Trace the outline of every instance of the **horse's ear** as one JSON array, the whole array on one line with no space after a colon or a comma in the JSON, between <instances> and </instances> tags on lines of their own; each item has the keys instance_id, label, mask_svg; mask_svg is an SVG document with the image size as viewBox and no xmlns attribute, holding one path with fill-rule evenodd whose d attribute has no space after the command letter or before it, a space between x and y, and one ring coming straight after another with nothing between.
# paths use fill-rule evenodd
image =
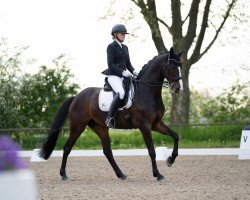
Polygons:
<instances>
[{"instance_id":1,"label":"horse's ear","mask_svg":"<svg viewBox=\"0 0 250 200\"><path fill-rule=\"evenodd\" d=\"M177 53L177 56L180 58L182 55L184 50L181 50L181 51Z\"/></svg>"}]
</instances>

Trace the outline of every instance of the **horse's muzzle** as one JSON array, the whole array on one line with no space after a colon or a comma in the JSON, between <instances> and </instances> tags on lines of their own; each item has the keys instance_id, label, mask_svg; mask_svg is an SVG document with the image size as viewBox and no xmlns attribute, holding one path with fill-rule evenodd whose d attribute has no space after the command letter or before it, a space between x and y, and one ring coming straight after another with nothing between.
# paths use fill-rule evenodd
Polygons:
<instances>
[{"instance_id":1,"label":"horse's muzzle","mask_svg":"<svg viewBox=\"0 0 250 200\"><path fill-rule=\"evenodd\" d=\"M173 82L170 86L170 91L173 93L179 93L183 91L183 89L182 80L180 79L177 81Z\"/></svg>"},{"instance_id":2,"label":"horse's muzzle","mask_svg":"<svg viewBox=\"0 0 250 200\"><path fill-rule=\"evenodd\" d=\"M177 88L175 91L175 93L180 93L181 89L180 91L180 88Z\"/></svg>"}]
</instances>

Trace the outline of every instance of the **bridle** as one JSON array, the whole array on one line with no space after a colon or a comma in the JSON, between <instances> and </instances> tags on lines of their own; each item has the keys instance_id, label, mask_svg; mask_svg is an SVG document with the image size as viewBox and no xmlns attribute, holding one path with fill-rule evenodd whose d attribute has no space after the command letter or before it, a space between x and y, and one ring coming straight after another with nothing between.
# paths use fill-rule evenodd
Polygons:
<instances>
[{"instance_id":1,"label":"bridle","mask_svg":"<svg viewBox=\"0 0 250 200\"><path fill-rule=\"evenodd\" d=\"M160 87L171 88L175 81L182 79L181 75L180 75L177 77L175 77L170 80L158 82L156 81L146 81L140 80L139 81L140 73L138 77L130 77L130 81L135 83L137 84L134 84L134 88L132 92L132 94L138 94L138 85L137 83L142 84L149 87ZM180 68L182 67L182 63L179 61L175 59L170 58L170 54L168 52L168 59L165 65L164 74L164 78L170 65L170 62L174 62L174 66ZM135 102L136 101L135 99L131 99L131 101ZM130 95L133 96L135 95Z\"/></svg>"},{"instance_id":2,"label":"bridle","mask_svg":"<svg viewBox=\"0 0 250 200\"><path fill-rule=\"evenodd\" d=\"M167 62L164 72L164 76L166 73L166 69L167 71L168 66L170 66L170 62L173 62L175 67L182 68L182 63L181 62L176 60L177 59L171 59L171 58L167 60ZM170 83L172 83L181 79L182 79L181 74L177 77L175 77L170 79Z\"/></svg>"},{"instance_id":3,"label":"bridle","mask_svg":"<svg viewBox=\"0 0 250 200\"><path fill-rule=\"evenodd\" d=\"M134 94L138 94L139 90L138 89L138 85L137 83L142 84L149 87L160 87L171 88L175 81L182 79L182 77L180 76L176 77L175 77L170 80L158 82L156 81L143 81L138 79L138 77L130 77L130 81L131 83L133 82L137 84L134 84L134 86L133 90L131 90L132 95L130 96L134 96ZM164 74L164 78L167 72L168 67L170 66L170 62L174 62L175 63L175 67L182 67L181 62L177 61L179 60L171 59L168 59L165 65ZM135 102L137 100L132 98L131 101ZM140 78L140 73L139 76ZM168 57L169 58L169 54ZM137 97L138 99L138 96Z\"/></svg>"},{"instance_id":4,"label":"bridle","mask_svg":"<svg viewBox=\"0 0 250 200\"><path fill-rule=\"evenodd\" d=\"M132 78L134 82L140 83L147 86L152 87L162 87L169 88L174 82L179 80L183 78L180 76L178 76L166 81L157 82L155 81L145 81L139 80L136 78ZM176 59L169 58L170 56L170 54L168 54L168 59L166 63L164 71L164 75L165 75L168 68L170 64L170 62L176 63L175 64L175 66L178 67L182 68L182 64L181 62L176 60Z\"/></svg>"}]
</instances>

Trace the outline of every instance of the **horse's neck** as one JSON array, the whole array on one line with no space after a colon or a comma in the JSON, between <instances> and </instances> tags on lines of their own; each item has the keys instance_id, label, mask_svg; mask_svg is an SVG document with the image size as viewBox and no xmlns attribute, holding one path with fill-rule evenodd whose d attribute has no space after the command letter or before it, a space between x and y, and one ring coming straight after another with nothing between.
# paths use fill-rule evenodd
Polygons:
<instances>
[{"instance_id":1,"label":"horse's neck","mask_svg":"<svg viewBox=\"0 0 250 200\"><path fill-rule=\"evenodd\" d=\"M161 94L162 88L159 83L164 81L164 77L162 74L162 66L161 66L163 62L162 59L160 59L146 68L141 77L140 80L146 84L140 84L139 87L140 92L144 93L143 97L144 96L148 98L155 99L161 100ZM152 86L154 85L159 85L157 86Z\"/></svg>"},{"instance_id":2,"label":"horse's neck","mask_svg":"<svg viewBox=\"0 0 250 200\"><path fill-rule=\"evenodd\" d=\"M164 79L162 67L163 61L165 58L165 56L163 56L159 58L153 63L149 64L149 66L146 66L146 67L140 79L141 80L145 82L162 82Z\"/></svg>"}]
</instances>

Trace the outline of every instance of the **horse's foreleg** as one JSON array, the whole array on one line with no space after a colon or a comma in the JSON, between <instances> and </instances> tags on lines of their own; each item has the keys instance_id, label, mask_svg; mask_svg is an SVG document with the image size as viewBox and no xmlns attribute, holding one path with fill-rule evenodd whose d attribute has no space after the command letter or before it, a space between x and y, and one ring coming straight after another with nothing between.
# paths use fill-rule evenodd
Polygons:
<instances>
[{"instance_id":1,"label":"horse's foreleg","mask_svg":"<svg viewBox=\"0 0 250 200\"><path fill-rule=\"evenodd\" d=\"M110 139L108 131L108 128L104 126L102 126L96 123L91 123L93 124L89 124L89 127L98 135L101 140L101 141L103 148L103 152L106 157L111 165L116 174L117 177L123 180L125 180L127 176L124 174L122 172L116 163L114 159L110 143Z\"/></svg>"},{"instance_id":2,"label":"horse's foreleg","mask_svg":"<svg viewBox=\"0 0 250 200\"><path fill-rule=\"evenodd\" d=\"M153 130L165 135L170 135L174 140L174 145L172 154L167 160L167 164L170 168L171 167L175 160L178 155L178 147L179 137L177 133L171 129L162 121L160 121L160 122L154 125L152 130Z\"/></svg>"},{"instance_id":3,"label":"horse's foreleg","mask_svg":"<svg viewBox=\"0 0 250 200\"><path fill-rule=\"evenodd\" d=\"M154 177L157 177L158 182L159 181L164 179L164 176L161 175L158 170L156 162L156 155L152 139L152 136L150 128L140 128L140 130L144 139L146 146L147 146L149 155L151 159L153 174Z\"/></svg>"}]
</instances>

